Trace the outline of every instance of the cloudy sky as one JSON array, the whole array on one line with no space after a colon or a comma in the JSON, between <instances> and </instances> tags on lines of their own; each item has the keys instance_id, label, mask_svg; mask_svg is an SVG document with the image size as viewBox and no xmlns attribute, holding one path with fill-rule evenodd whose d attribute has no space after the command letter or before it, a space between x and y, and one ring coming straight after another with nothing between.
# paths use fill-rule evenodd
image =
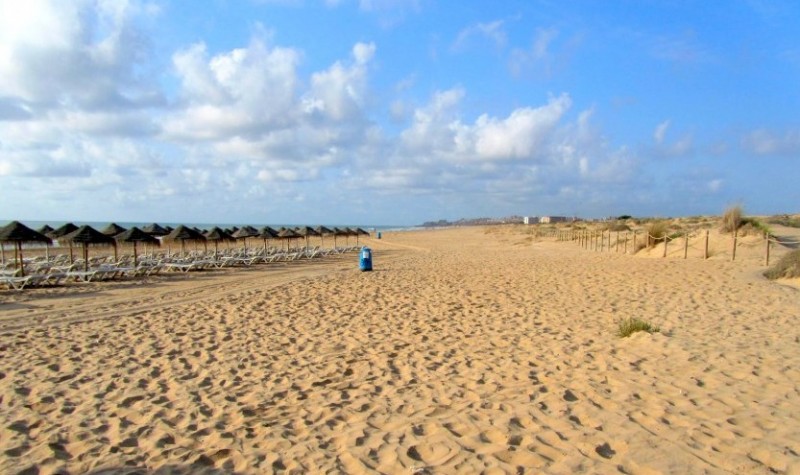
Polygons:
<instances>
[{"instance_id":1,"label":"cloudy sky","mask_svg":"<svg viewBox=\"0 0 800 475\"><path fill-rule=\"evenodd\" d=\"M721 2L665 0L574 1L294 0L127 1L101 0L0 0L0 219L224 223L418 224L426 220L505 215L652 216L719 214L729 205L740 204L750 213L800 212L800 5L792 0L732 0Z\"/></svg>"}]
</instances>

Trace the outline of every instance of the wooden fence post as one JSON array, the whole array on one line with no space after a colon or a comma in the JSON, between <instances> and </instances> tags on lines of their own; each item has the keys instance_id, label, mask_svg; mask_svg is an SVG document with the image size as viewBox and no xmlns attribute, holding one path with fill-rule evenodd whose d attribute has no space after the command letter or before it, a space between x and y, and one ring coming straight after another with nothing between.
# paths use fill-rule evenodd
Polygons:
<instances>
[{"instance_id":1,"label":"wooden fence post","mask_svg":"<svg viewBox=\"0 0 800 475\"><path fill-rule=\"evenodd\" d=\"M703 256L704 260L709 258L708 257L708 250L709 236L709 232L707 229L705 232L704 252Z\"/></svg>"},{"instance_id":2,"label":"wooden fence post","mask_svg":"<svg viewBox=\"0 0 800 475\"><path fill-rule=\"evenodd\" d=\"M738 236L738 230L734 230L733 242L732 255L732 261L735 261L737 244Z\"/></svg>"},{"instance_id":3,"label":"wooden fence post","mask_svg":"<svg viewBox=\"0 0 800 475\"><path fill-rule=\"evenodd\" d=\"M688 232L685 232L684 235L684 259L687 259L688 251Z\"/></svg>"},{"instance_id":4,"label":"wooden fence post","mask_svg":"<svg viewBox=\"0 0 800 475\"><path fill-rule=\"evenodd\" d=\"M615 251L616 254L619 250L619 231L617 231L616 234Z\"/></svg>"},{"instance_id":5,"label":"wooden fence post","mask_svg":"<svg viewBox=\"0 0 800 475\"><path fill-rule=\"evenodd\" d=\"M633 254L637 253L636 252L637 233L637 231L634 231L633 234L632 253Z\"/></svg>"},{"instance_id":6,"label":"wooden fence post","mask_svg":"<svg viewBox=\"0 0 800 475\"><path fill-rule=\"evenodd\" d=\"M625 237L624 245L624 249L623 253L626 254L627 254L628 237L628 233L626 230Z\"/></svg>"},{"instance_id":7,"label":"wooden fence post","mask_svg":"<svg viewBox=\"0 0 800 475\"><path fill-rule=\"evenodd\" d=\"M599 250L601 253L604 249L605 239L605 235L603 230L601 230L600 233L600 246Z\"/></svg>"},{"instance_id":8,"label":"wooden fence post","mask_svg":"<svg viewBox=\"0 0 800 475\"><path fill-rule=\"evenodd\" d=\"M766 243L765 262L765 266L769 266L770 250L770 237L769 233L766 233Z\"/></svg>"},{"instance_id":9,"label":"wooden fence post","mask_svg":"<svg viewBox=\"0 0 800 475\"><path fill-rule=\"evenodd\" d=\"M669 240L669 236L665 235L664 238L664 249L663 253L662 258L666 258L667 254L667 248Z\"/></svg>"}]
</instances>

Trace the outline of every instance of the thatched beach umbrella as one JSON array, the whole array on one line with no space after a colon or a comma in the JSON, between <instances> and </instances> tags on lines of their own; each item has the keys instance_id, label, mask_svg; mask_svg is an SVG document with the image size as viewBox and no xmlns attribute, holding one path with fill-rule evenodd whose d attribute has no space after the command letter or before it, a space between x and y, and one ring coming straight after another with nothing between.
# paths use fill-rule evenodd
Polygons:
<instances>
[{"instance_id":1,"label":"thatched beach umbrella","mask_svg":"<svg viewBox=\"0 0 800 475\"><path fill-rule=\"evenodd\" d=\"M332 235L334 231L324 226L317 226L317 227L313 229L317 232L320 237L321 241L321 247L324 247L324 235Z\"/></svg>"},{"instance_id":2,"label":"thatched beach umbrella","mask_svg":"<svg viewBox=\"0 0 800 475\"><path fill-rule=\"evenodd\" d=\"M51 238L57 240L77 230L79 226L77 226L72 223L67 223L45 235ZM75 262L74 261L72 242L69 242L70 262L71 263Z\"/></svg>"},{"instance_id":3,"label":"thatched beach umbrella","mask_svg":"<svg viewBox=\"0 0 800 475\"><path fill-rule=\"evenodd\" d=\"M71 233L61 237L71 243L78 243L83 245L84 270L88 272L89 261L88 256L88 250L89 244L107 244L115 246L115 253L116 251L116 241L111 237L106 235L87 225L83 225Z\"/></svg>"},{"instance_id":4,"label":"thatched beach umbrella","mask_svg":"<svg viewBox=\"0 0 800 475\"><path fill-rule=\"evenodd\" d=\"M110 223L107 227L100 231L102 233L108 236L112 236L113 237L117 235L126 231L126 228L120 226L115 223Z\"/></svg>"},{"instance_id":5,"label":"thatched beach umbrella","mask_svg":"<svg viewBox=\"0 0 800 475\"><path fill-rule=\"evenodd\" d=\"M263 226L259 232L258 237L262 238L264 242L264 251L266 256L267 250L267 240L275 239L279 238L278 233L279 232L268 226Z\"/></svg>"},{"instance_id":6,"label":"thatched beach umbrella","mask_svg":"<svg viewBox=\"0 0 800 475\"><path fill-rule=\"evenodd\" d=\"M152 223L152 224L145 226L142 231L156 237L164 236L170 233L168 230L156 223Z\"/></svg>"},{"instance_id":7,"label":"thatched beach umbrella","mask_svg":"<svg viewBox=\"0 0 800 475\"><path fill-rule=\"evenodd\" d=\"M36 231L46 236L55 229L50 226L46 224L45 224ZM52 241L46 245L45 253L46 257L49 261L49 248L52 243ZM3 260L4 262L4 257Z\"/></svg>"},{"instance_id":8,"label":"thatched beach umbrella","mask_svg":"<svg viewBox=\"0 0 800 475\"><path fill-rule=\"evenodd\" d=\"M163 238L167 241L181 241L181 251L182 255L185 255L185 241L206 242L206 237L190 228L184 225L180 225Z\"/></svg>"},{"instance_id":9,"label":"thatched beach umbrella","mask_svg":"<svg viewBox=\"0 0 800 475\"><path fill-rule=\"evenodd\" d=\"M295 239L301 237L300 235L293 230L288 228L282 227L278 232L278 237L282 239L286 239L287 245L287 253L289 250L289 243L291 239Z\"/></svg>"},{"instance_id":10,"label":"thatched beach umbrella","mask_svg":"<svg viewBox=\"0 0 800 475\"><path fill-rule=\"evenodd\" d=\"M239 229L235 231L232 235L236 240L243 239L243 244L245 255L247 252L247 238L252 237L258 236L259 233L258 230L251 226L246 225Z\"/></svg>"},{"instance_id":11,"label":"thatched beach umbrella","mask_svg":"<svg viewBox=\"0 0 800 475\"><path fill-rule=\"evenodd\" d=\"M0 229L0 245L9 242L16 244L16 258L20 271L20 275L24 277L24 264L22 250L22 246L23 242L36 242L49 244L52 239L38 232L31 229L17 221L14 221Z\"/></svg>"},{"instance_id":12,"label":"thatched beach umbrella","mask_svg":"<svg viewBox=\"0 0 800 475\"><path fill-rule=\"evenodd\" d=\"M134 262L134 266L138 267L137 243L142 242L157 245L161 244L156 238L134 226L131 228L115 236L114 239L118 242L133 243Z\"/></svg>"},{"instance_id":13,"label":"thatched beach umbrella","mask_svg":"<svg viewBox=\"0 0 800 475\"><path fill-rule=\"evenodd\" d=\"M218 250L218 243L221 241L235 241L235 238L228 233L218 227L213 227L209 232L204 234L206 240L214 242L214 259L217 260Z\"/></svg>"},{"instance_id":14,"label":"thatched beach umbrella","mask_svg":"<svg viewBox=\"0 0 800 475\"><path fill-rule=\"evenodd\" d=\"M358 238L359 236L363 235L370 236L370 233L365 230L361 228L358 227L354 229L351 228L355 235L357 240L357 245L359 245Z\"/></svg>"},{"instance_id":15,"label":"thatched beach umbrella","mask_svg":"<svg viewBox=\"0 0 800 475\"><path fill-rule=\"evenodd\" d=\"M344 236L346 239L346 245L349 245L349 237L351 233L350 232L347 228L341 228L335 227L333 228L334 234L334 245L336 248L336 237L339 236L339 237Z\"/></svg>"},{"instance_id":16,"label":"thatched beach umbrella","mask_svg":"<svg viewBox=\"0 0 800 475\"><path fill-rule=\"evenodd\" d=\"M319 234L313 228L307 226L299 227L294 230L301 236L305 237L305 241L306 245L305 246L306 250L308 250L309 236L318 236Z\"/></svg>"}]
</instances>

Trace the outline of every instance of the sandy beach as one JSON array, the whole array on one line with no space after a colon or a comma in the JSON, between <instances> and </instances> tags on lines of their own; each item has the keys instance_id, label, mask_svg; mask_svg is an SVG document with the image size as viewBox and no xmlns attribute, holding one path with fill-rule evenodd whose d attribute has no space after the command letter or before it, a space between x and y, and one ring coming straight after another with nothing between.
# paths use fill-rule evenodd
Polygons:
<instances>
[{"instance_id":1,"label":"sandy beach","mask_svg":"<svg viewBox=\"0 0 800 475\"><path fill-rule=\"evenodd\" d=\"M573 243L536 238L514 227L472 228L384 234L383 239L365 240L374 250L374 272L359 272L357 255L223 272L206 272L142 282L113 282L0 294L0 474L60 474L463 473L800 473L800 289L763 279L757 251L734 262L727 259L648 258L582 249ZM633 316L658 324L661 332L619 338L616 323Z\"/></svg>"}]
</instances>

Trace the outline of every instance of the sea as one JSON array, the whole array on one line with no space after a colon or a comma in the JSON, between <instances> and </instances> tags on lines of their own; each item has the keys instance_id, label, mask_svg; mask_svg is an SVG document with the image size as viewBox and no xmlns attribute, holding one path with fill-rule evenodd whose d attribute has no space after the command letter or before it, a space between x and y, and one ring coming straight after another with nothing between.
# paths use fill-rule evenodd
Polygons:
<instances>
[{"instance_id":1,"label":"sea","mask_svg":"<svg viewBox=\"0 0 800 475\"><path fill-rule=\"evenodd\" d=\"M307 224L274 224L270 223L262 224L254 224L246 223L242 224L220 223L193 223L185 222L181 223L161 222L157 222L160 226L165 227L169 226L174 228L180 225L184 225L188 227L196 227L203 230L207 230L216 226L222 229L249 225L258 229L264 226L269 226L274 229L278 229L282 227L290 228L294 228L298 226L304 226ZM391 232L416 230L421 228L414 226L386 225L344 224L322 224L329 228L337 227L360 228L370 232ZM47 221L19 220L23 224L37 231L46 224L55 229L67 223L67 221ZM70 221L77 226L88 225L100 231L110 224L110 222L78 221ZM120 226L128 229L134 226L142 228L153 223L115 221L115 223ZM4 226L12 221L0 219L0 227ZM314 227L319 226L319 224L308 225Z\"/></svg>"}]
</instances>

